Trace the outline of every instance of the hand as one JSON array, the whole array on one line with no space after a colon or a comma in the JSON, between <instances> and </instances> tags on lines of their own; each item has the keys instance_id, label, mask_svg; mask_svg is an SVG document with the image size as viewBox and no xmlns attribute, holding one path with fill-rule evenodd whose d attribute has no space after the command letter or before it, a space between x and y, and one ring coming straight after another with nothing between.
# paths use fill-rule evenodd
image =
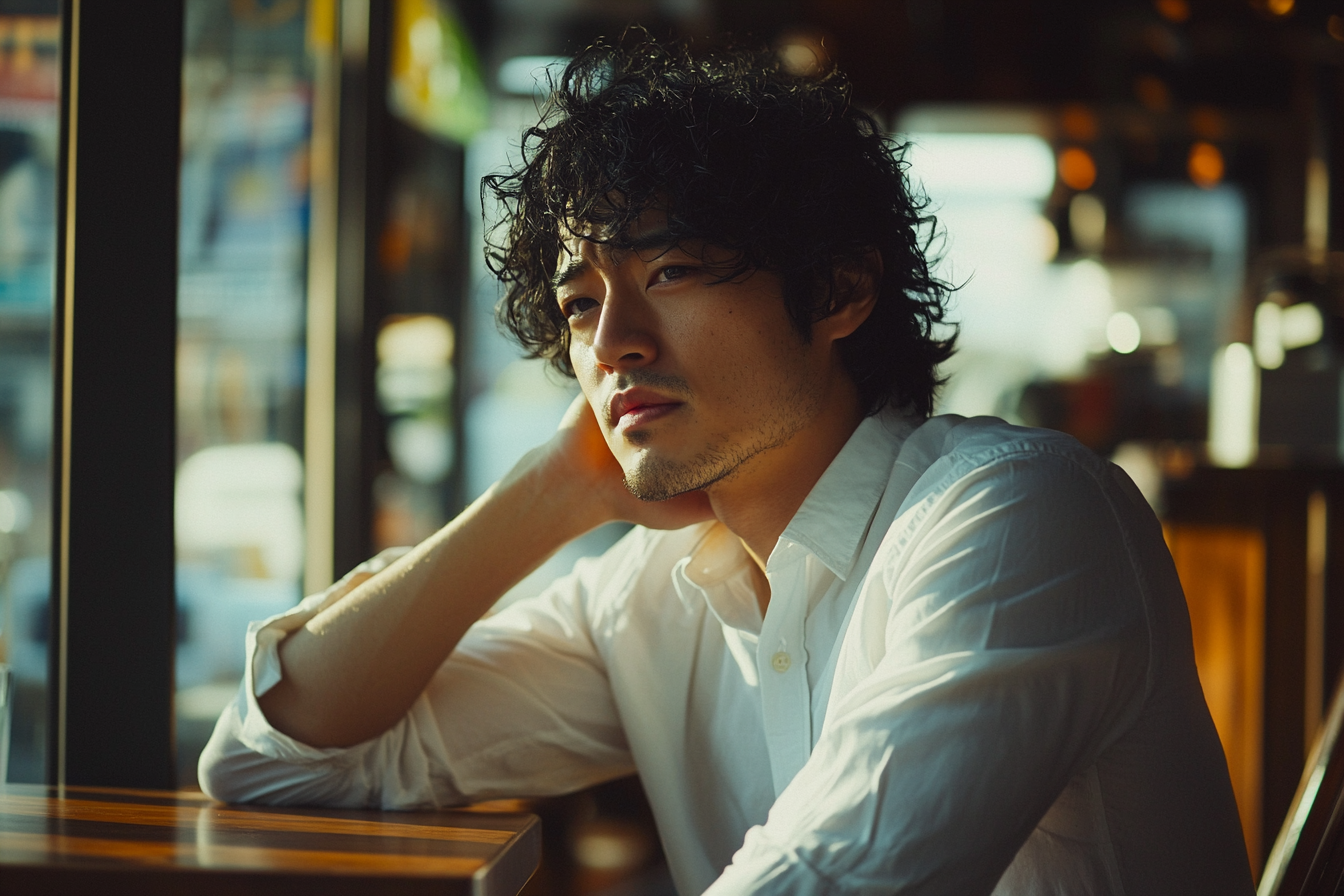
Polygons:
<instances>
[{"instance_id":1,"label":"hand","mask_svg":"<svg viewBox=\"0 0 1344 896\"><path fill-rule=\"evenodd\" d=\"M703 491L689 492L661 502L646 502L637 498L625 487L623 471L608 447L605 437L588 401L581 393L571 403L553 439L544 448L552 462L559 461L558 469L552 474L576 479L582 484L585 498L594 502L602 522L621 520L658 529L676 529L715 518L709 500Z\"/></svg>"}]
</instances>

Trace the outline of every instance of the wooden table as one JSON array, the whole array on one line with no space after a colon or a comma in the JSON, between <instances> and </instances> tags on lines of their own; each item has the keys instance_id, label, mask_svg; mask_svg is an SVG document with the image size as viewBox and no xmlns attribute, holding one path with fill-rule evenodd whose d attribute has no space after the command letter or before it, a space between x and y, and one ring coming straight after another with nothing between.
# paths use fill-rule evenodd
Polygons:
<instances>
[{"instance_id":1,"label":"wooden table","mask_svg":"<svg viewBox=\"0 0 1344 896\"><path fill-rule=\"evenodd\" d=\"M516 895L536 869L540 854L540 824L533 815L490 811L393 812L235 806L217 803L199 793L68 787L59 797L54 787L0 784L0 892L7 896L34 894L188 894L192 896L298 894L471 894L477 896Z\"/></svg>"}]
</instances>

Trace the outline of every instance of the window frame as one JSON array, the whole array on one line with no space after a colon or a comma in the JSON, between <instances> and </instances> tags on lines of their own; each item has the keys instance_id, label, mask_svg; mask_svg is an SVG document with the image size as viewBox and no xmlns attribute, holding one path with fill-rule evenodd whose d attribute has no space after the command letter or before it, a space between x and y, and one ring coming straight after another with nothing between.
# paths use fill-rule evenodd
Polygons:
<instances>
[{"instance_id":1,"label":"window frame","mask_svg":"<svg viewBox=\"0 0 1344 896\"><path fill-rule=\"evenodd\" d=\"M173 672L175 643L174 506L178 219L183 3L127 0L113 4L67 0L62 4L60 150L58 166L57 253L52 355L55 392L53 458L53 522L47 779L52 784L169 788L174 785Z\"/></svg>"}]
</instances>

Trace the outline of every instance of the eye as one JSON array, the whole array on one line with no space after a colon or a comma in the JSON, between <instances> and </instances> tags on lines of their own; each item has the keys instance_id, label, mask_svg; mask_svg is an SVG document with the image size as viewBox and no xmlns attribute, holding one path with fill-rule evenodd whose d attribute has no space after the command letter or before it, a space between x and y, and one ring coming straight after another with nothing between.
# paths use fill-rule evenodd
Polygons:
<instances>
[{"instance_id":1,"label":"eye","mask_svg":"<svg viewBox=\"0 0 1344 896\"><path fill-rule=\"evenodd\" d=\"M581 316L588 311L595 309L599 305L593 298L579 296L575 298L564 301L561 306L563 312L567 318L572 319Z\"/></svg>"},{"instance_id":2,"label":"eye","mask_svg":"<svg viewBox=\"0 0 1344 896\"><path fill-rule=\"evenodd\" d=\"M662 267L656 271L653 277L653 282L655 283L675 281L689 276L694 272L694 267L689 265L680 265L674 264Z\"/></svg>"}]
</instances>

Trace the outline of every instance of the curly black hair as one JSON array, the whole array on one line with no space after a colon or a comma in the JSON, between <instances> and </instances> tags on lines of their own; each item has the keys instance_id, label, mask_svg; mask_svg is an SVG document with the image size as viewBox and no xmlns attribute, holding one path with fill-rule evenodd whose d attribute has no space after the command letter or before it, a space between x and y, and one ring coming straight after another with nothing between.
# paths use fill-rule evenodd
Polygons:
<instances>
[{"instance_id":1,"label":"curly black hair","mask_svg":"<svg viewBox=\"0 0 1344 896\"><path fill-rule=\"evenodd\" d=\"M568 326L551 286L566 230L582 224L589 240L620 245L636 220L648 209L664 211L672 240L699 241L730 250L735 260L724 281L756 269L774 272L783 283L784 303L801 336L809 339L811 326L848 300L834 287L837 270L860 268L873 250L881 254L882 272L877 301L867 321L837 345L869 415L891 402L928 416L940 380L936 367L952 354L955 337L937 338L951 286L932 275L927 251L935 229L926 198L913 193L905 174L904 147L884 135L872 117L852 104L850 82L836 69L814 76L791 74L768 48L727 47L697 54L684 43L661 42L633 29L616 43L599 42L575 56L555 84L538 125L525 131L521 167L483 179L482 201L492 192L508 225L494 229L486 247L487 264L506 286L498 317L528 351L571 377Z\"/></svg>"}]
</instances>

